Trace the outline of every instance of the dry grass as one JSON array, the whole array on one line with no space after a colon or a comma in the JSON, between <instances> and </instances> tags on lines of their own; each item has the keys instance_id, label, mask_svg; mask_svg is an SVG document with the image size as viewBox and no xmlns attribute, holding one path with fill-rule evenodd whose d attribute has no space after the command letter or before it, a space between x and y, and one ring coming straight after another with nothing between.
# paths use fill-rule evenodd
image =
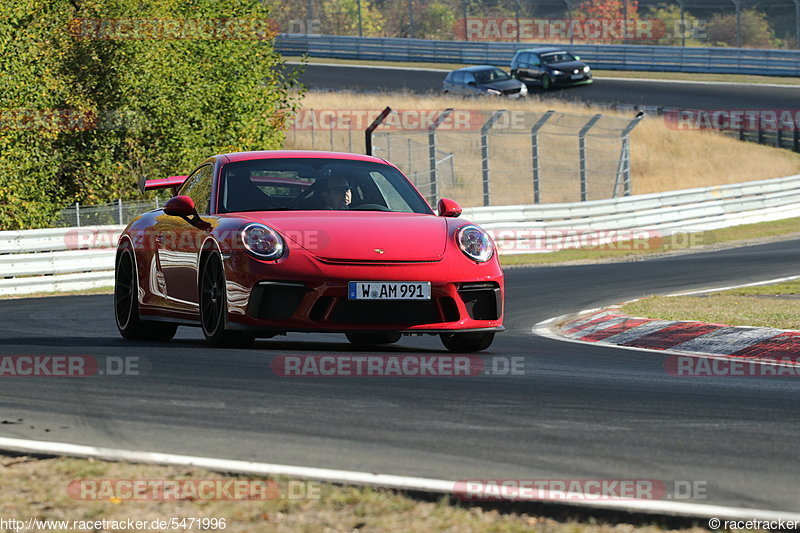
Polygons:
<instances>
[{"instance_id":1,"label":"dry grass","mask_svg":"<svg viewBox=\"0 0 800 533\"><path fill-rule=\"evenodd\" d=\"M666 297L655 296L639 300L625 305L622 311L635 316L642 316L667 320L692 320L738 326L771 327L781 329L800 329L800 281L790 281L781 283L751 287L743 287L705 295Z\"/></svg>"},{"instance_id":2,"label":"dry grass","mask_svg":"<svg viewBox=\"0 0 800 533\"><path fill-rule=\"evenodd\" d=\"M604 115L587 136L588 199L609 198L613 193L620 147L619 134L634 114L534 98L524 101L413 95L406 93L384 94L360 94L344 92L308 92L303 101L303 110L379 110L388 105L401 110L442 110L449 107L476 112L476 123L481 124L499 106L523 118L512 128L490 134L491 200L494 205L533 204L530 128L546 110L553 109L562 114L553 117L540 132L540 200L545 203L578 201L580 197L577 130L596 112ZM793 175L800 172L800 154L744 142L716 133L669 129L662 117L647 117L633 132L631 139L633 194L639 194L734 183ZM439 196L449 196L465 206L482 205L483 195L479 126L467 132L442 131L437 134L440 157L453 152L452 167L447 162L439 167ZM379 128L375 136L376 154L395 162L410 176L424 194L429 194L427 131L423 130L383 137ZM364 124L351 130L291 130L287 135L286 148L323 149L364 152Z\"/></svg>"},{"instance_id":3,"label":"dry grass","mask_svg":"<svg viewBox=\"0 0 800 533\"><path fill-rule=\"evenodd\" d=\"M419 501L390 490L337 486L310 482L309 488L318 492L318 498L286 498L286 489L291 481L284 479L274 480L280 488L280 495L271 499L246 501L194 500L111 500L87 501L73 498L66 489L73 480L212 480L247 479L266 481L262 478L229 476L189 467L163 467L67 458L52 459L0 456L0 474L3 480L3 494L0 498L0 518L21 520L35 518L46 520L142 520L178 518L225 518L225 532L235 533L316 531L339 532L361 531L366 532L425 532L432 531L477 532L492 531L500 533L523 532L572 533L659 533L666 530L656 525L636 526L623 523L607 524L600 521L556 520L551 518L452 505L445 499L435 502ZM677 531L700 533L706 530L696 527ZM88 531L69 528L58 531ZM224 531L218 527L207 531ZM201 530L196 526L189 530Z\"/></svg>"}]
</instances>

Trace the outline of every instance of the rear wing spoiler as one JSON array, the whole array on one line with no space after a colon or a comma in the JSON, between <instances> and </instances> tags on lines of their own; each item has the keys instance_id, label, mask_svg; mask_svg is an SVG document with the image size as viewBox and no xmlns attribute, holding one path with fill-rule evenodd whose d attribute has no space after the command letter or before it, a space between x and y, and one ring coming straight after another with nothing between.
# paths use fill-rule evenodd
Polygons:
<instances>
[{"instance_id":1,"label":"rear wing spoiler","mask_svg":"<svg viewBox=\"0 0 800 533\"><path fill-rule=\"evenodd\" d=\"M171 188L174 195L184 182L188 176L186 175L178 175L176 176L171 176L167 178L154 179L150 180L141 179L138 185L139 190L143 193L152 190Z\"/></svg>"}]
</instances>

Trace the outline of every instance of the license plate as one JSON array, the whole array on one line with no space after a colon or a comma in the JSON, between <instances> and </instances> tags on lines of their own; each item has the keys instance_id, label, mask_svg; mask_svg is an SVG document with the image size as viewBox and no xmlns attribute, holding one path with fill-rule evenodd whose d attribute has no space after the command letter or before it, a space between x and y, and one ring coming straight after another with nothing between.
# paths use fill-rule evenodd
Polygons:
<instances>
[{"instance_id":1,"label":"license plate","mask_svg":"<svg viewBox=\"0 0 800 533\"><path fill-rule=\"evenodd\" d=\"M348 283L348 300L431 300L431 282L358 282L352 281Z\"/></svg>"},{"instance_id":2,"label":"license plate","mask_svg":"<svg viewBox=\"0 0 800 533\"><path fill-rule=\"evenodd\" d=\"M584 76L581 74L573 74L571 77L572 80L578 80L583 79Z\"/></svg>"}]
</instances>

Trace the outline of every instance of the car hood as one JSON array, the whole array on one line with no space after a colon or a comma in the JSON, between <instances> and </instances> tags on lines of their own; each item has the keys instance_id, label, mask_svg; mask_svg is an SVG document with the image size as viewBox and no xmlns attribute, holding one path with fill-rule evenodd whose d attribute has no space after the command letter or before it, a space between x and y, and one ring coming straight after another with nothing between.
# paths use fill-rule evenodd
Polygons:
<instances>
[{"instance_id":1,"label":"car hood","mask_svg":"<svg viewBox=\"0 0 800 533\"><path fill-rule=\"evenodd\" d=\"M502 92L506 90L518 88L520 87L521 83L520 81L513 78L511 79L482 84L481 83L481 87L486 88L494 89Z\"/></svg>"},{"instance_id":2,"label":"car hood","mask_svg":"<svg viewBox=\"0 0 800 533\"><path fill-rule=\"evenodd\" d=\"M381 262L404 261L437 261L442 259L445 251L448 231L446 220L437 216L422 214L363 211L280 211L248 213L247 219L266 224L281 233L283 237L294 242L319 258L340 261L370 261Z\"/></svg>"},{"instance_id":3,"label":"car hood","mask_svg":"<svg viewBox=\"0 0 800 533\"><path fill-rule=\"evenodd\" d=\"M580 61L568 61L570 62L551 63L547 64L548 67L559 70L570 72L577 69L581 72L586 64Z\"/></svg>"}]
</instances>

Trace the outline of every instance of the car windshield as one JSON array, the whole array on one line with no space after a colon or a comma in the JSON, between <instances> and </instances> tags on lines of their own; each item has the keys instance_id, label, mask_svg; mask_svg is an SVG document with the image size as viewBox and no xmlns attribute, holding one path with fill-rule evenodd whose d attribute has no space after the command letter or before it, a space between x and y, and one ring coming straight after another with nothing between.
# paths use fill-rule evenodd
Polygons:
<instances>
[{"instance_id":1,"label":"car windshield","mask_svg":"<svg viewBox=\"0 0 800 533\"><path fill-rule=\"evenodd\" d=\"M511 79L510 75L498 68L494 68L492 69L479 70L473 72L477 82L481 84L486 84Z\"/></svg>"},{"instance_id":2,"label":"car windshield","mask_svg":"<svg viewBox=\"0 0 800 533\"><path fill-rule=\"evenodd\" d=\"M230 163L222 167L220 177L218 213L252 211L289 210L367 210L433 214L431 209L417 191L397 169L389 165L365 161L319 158L271 158Z\"/></svg>"},{"instance_id":3,"label":"car windshield","mask_svg":"<svg viewBox=\"0 0 800 533\"><path fill-rule=\"evenodd\" d=\"M576 61L575 57L571 54L567 52L564 51L552 52L539 55L542 63L547 64L567 62Z\"/></svg>"}]
</instances>

